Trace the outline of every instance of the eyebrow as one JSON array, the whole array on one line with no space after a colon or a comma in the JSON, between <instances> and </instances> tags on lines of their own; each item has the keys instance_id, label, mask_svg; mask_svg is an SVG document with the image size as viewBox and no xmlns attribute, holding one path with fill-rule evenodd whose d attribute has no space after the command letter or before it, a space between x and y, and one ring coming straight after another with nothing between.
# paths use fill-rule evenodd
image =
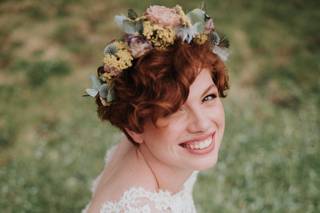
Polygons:
<instances>
[{"instance_id":1,"label":"eyebrow","mask_svg":"<svg viewBox=\"0 0 320 213\"><path fill-rule=\"evenodd\" d=\"M202 97L212 88L214 87L214 84L211 84L203 93L201 96Z\"/></svg>"}]
</instances>

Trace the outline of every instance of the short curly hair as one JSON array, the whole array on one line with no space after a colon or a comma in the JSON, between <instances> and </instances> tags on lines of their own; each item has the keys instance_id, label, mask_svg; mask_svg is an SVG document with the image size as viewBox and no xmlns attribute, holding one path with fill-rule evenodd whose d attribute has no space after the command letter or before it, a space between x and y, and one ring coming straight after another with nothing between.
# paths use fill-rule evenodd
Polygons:
<instances>
[{"instance_id":1,"label":"short curly hair","mask_svg":"<svg viewBox=\"0 0 320 213\"><path fill-rule=\"evenodd\" d=\"M98 106L97 110L99 118L104 121L108 121L125 133L128 138L132 143L136 144L126 131L125 128L138 133L143 133L145 123L150 119L155 126L157 119L167 116L177 111L183 103L187 100L189 92L189 88L199 73L201 69L205 68L210 70L213 81L217 87L220 97L226 97L225 90L229 89L229 80L227 70L224 63L217 55L212 52L212 47L210 43L198 44L194 42L190 44L176 40L175 44L165 50L160 50L154 49L150 51L143 56L135 60L133 66L125 70L114 79L114 93L116 98L110 106L103 106L99 98L95 98ZM97 72L103 72L103 66L99 66Z\"/></svg>"}]
</instances>

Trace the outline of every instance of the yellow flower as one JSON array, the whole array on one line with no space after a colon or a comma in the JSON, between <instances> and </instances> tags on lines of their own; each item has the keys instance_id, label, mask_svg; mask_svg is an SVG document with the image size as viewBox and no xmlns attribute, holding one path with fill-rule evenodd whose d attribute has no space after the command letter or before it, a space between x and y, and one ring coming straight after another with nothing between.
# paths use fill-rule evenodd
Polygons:
<instances>
[{"instance_id":1,"label":"yellow flower","mask_svg":"<svg viewBox=\"0 0 320 213\"><path fill-rule=\"evenodd\" d=\"M124 42L120 41L118 41L114 42L114 43L118 50L126 50L128 48L126 44Z\"/></svg>"},{"instance_id":2,"label":"yellow flower","mask_svg":"<svg viewBox=\"0 0 320 213\"><path fill-rule=\"evenodd\" d=\"M194 37L194 41L198 44L201 45L205 43L208 39L208 35L204 33L200 33L202 34L198 34Z\"/></svg>"},{"instance_id":3,"label":"yellow flower","mask_svg":"<svg viewBox=\"0 0 320 213\"><path fill-rule=\"evenodd\" d=\"M156 24L153 24L149 21L145 21L143 24L143 34L147 39L147 40L151 41L155 48L164 49L169 46L173 44L174 44L175 36L175 31L172 29L160 26Z\"/></svg>"},{"instance_id":4,"label":"yellow flower","mask_svg":"<svg viewBox=\"0 0 320 213\"><path fill-rule=\"evenodd\" d=\"M104 72L105 73L101 74L100 79L104 82L111 82L113 77L117 76L122 70L116 69L118 68L111 67L106 64L104 66Z\"/></svg>"},{"instance_id":5,"label":"yellow flower","mask_svg":"<svg viewBox=\"0 0 320 213\"><path fill-rule=\"evenodd\" d=\"M176 5L175 8L176 11L180 16L181 21L182 25L190 27L192 25L190 20L185 14L181 6L180 5Z\"/></svg>"},{"instance_id":6,"label":"yellow flower","mask_svg":"<svg viewBox=\"0 0 320 213\"><path fill-rule=\"evenodd\" d=\"M130 51L129 51L127 46L124 42L118 41L117 41L112 44L116 46L116 52L112 54L105 54L104 61L104 63L110 67L117 68L115 69L121 70L125 69L131 66L132 66L132 62L133 58L131 55Z\"/></svg>"}]
</instances>

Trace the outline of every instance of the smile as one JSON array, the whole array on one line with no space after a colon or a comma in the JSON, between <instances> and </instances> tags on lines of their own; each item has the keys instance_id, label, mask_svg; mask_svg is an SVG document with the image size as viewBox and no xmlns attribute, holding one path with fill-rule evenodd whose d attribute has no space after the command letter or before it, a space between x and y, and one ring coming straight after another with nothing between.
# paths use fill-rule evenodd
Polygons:
<instances>
[{"instance_id":1,"label":"smile","mask_svg":"<svg viewBox=\"0 0 320 213\"><path fill-rule=\"evenodd\" d=\"M180 144L183 146L183 147L191 149L204 149L208 147L213 141L211 137L208 137L206 140L198 141L187 143Z\"/></svg>"},{"instance_id":2,"label":"smile","mask_svg":"<svg viewBox=\"0 0 320 213\"><path fill-rule=\"evenodd\" d=\"M214 149L215 145L215 139L214 141L215 132L212 134L211 134L204 139L202 140L195 140L186 142L179 144L181 146L186 149L190 152L194 154L206 154L210 152Z\"/></svg>"}]
</instances>

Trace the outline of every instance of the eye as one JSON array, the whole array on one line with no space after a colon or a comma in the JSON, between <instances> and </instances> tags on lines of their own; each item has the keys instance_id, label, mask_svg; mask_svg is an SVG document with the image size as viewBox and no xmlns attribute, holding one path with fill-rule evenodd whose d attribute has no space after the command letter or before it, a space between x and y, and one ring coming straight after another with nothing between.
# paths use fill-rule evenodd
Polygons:
<instances>
[{"instance_id":1,"label":"eye","mask_svg":"<svg viewBox=\"0 0 320 213\"><path fill-rule=\"evenodd\" d=\"M217 95L213 93L211 94L210 94L203 99L203 102L213 100L217 97Z\"/></svg>"}]
</instances>

